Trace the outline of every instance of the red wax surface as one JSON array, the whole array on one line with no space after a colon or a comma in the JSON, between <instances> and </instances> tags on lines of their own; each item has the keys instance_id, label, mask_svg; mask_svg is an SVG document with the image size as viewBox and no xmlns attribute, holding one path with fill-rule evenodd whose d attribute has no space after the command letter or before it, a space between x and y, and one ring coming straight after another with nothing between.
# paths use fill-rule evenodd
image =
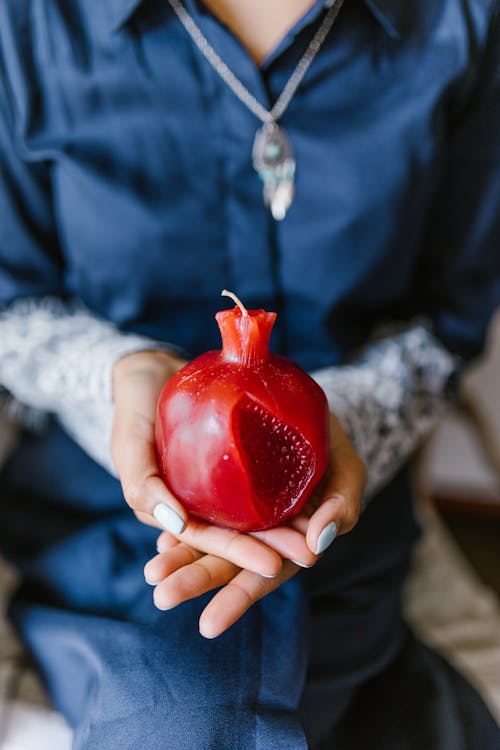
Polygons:
<instances>
[{"instance_id":1,"label":"red wax surface","mask_svg":"<svg viewBox=\"0 0 500 750\"><path fill-rule=\"evenodd\" d=\"M269 338L276 315L262 310L249 311L244 315L239 307L217 313L216 318L222 333L223 349L206 353L191 362L168 381L159 398L156 427L157 449L161 472L168 487L190 513L218 525L242 531L258 530L278 525L299 512L324 473L328 459L328 406L322 389L292 361L269 352Z\"/></svg>"}]
</instances>

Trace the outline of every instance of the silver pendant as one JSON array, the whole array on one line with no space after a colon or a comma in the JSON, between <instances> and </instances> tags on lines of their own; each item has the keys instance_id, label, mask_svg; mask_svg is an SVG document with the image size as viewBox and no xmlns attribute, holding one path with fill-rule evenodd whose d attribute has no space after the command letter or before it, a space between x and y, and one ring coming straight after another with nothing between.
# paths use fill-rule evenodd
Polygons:
<instances>
[{"instance_id":1,"label":"silver pendant","mask_svg":"<svg viewBox=\"0 0 500 750\"><path fill-rule=\"evenodd\" d=\"M294 198L294 182L296 165L290 142L285 131L274 122L266 123L257 131L254 142L252 155L254 168L263 182L263 195L265 204L269 206L274 220L283 220Z\"/></svg>"}]
</instances>

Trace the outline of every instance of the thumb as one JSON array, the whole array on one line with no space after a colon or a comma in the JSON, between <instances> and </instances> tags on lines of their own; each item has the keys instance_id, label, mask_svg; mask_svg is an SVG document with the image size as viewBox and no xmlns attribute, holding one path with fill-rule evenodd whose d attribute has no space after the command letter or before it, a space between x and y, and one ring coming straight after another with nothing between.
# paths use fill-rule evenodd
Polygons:
<instances>
[{"instance_id":1,"label":"thumb","mask_svg":"<svg viewBox=\"0 0 500 750\"><path fill-rule=\"evenodd\" d=\"M115 392L115 415L112 439L112 455L122 486L125 498L130 507L137 513L146 514L156 520L156 524L174 534L182 533L187 521L187 512L168 489L160 476L155 446L155 430L156 402L165 378L146 368L133 372L131 376L122 378Z\"/></svg>"},{"instance_id":2,"label":"thumb","mask_svg":"<svg viewBox=\"0 0 500 750\"><path fill-rule=\"evenodd\" d=\"M331 422L330 461L327 478L318 507L309 519L306 535L306 541L309 548L316 554L324 552L337 536L349 532L355 526L359 518L362 498L366 482L366 468L351 441L336 417L332 416Z\"/></svg>"}]
</instances>

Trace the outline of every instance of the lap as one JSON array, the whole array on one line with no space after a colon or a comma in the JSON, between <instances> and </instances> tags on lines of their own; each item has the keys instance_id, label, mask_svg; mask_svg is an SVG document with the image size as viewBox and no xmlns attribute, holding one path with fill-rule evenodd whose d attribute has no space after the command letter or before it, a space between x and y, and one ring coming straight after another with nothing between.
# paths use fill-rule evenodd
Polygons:
<instances>
[{"instance_id":1,"label":"lap","mask_svg":"<svg viewBox=\"0 0 500 750\"><path fill-rule=\"evenodd\" d=\"M307 747L301 725L315 742L330 730L359 687L391 662L402 640L399 595L416 529L404 476L369 508L355 531L339 539L312 570L304 572L257 605L223 637L209 642L198 634L197 622L204 600L192 601L166 613L156 610L142 573L143 564L153 553L157 532L138 523L126 508L117 483L84 457L56 427L42 447L34 438L12 461L3 477L1 513L3 543L27 579L14 604L13 615L45 677L55 701L77 728L77 747L112 749L123 732L123 747L135 747L147 737L150 747L162 747L168 732L176 749L252 747L294 750ZM59 475L48 469L52 455L57 454L65 469ZM22 467L31 466L31 477Z\"/></svg>"}]
</instances>

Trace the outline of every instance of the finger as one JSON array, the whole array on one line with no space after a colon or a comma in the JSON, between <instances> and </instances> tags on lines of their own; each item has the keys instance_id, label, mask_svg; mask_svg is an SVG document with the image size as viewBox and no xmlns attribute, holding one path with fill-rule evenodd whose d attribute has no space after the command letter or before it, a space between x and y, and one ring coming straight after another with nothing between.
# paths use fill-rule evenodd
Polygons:
<instances>
[{"instance_id":1,"label":"finger","mask_svg":"<svg viewBox=\"0 0 500 750\"><path fill-rule=\"evenodd\" d=\"M133 511L137 519L142 523L149 526L157 528L161 528L160 524L156 520L156 519L148 514L144 513L140 511Z\"/></svg>"},{"instance_id":2,"label":"finger","mask_svg":"<svg viewBox=\"0 0 500 750\"><path fill-rule=\"evenodd\" d=\"M346 504L345 498L341 496L328 498L314 514L309 521L306 537L307 544L310 549L314 549L317 555L322 554L332 543L339 533L339 529L343 528L341 519L345 516L344 507Z\"/></svg>"},{"instance_id":3,"label":"finger","mask_svg":"<svg viewBox=\"0 0 500 750\"><path fill-rule=\"evenodd\" d=\"M158 555L148 561L144 568L144 573L146 582L155 586L177 570L194 562L204 554L197 551L182 544L178 544L166 552Z\"/></svg>"},{"instance_id":4,"label":"finger","mask_svg":"<svg viewBox=\"0 0 500 750\"><path fill-rule=\"evenodd\" d=\"M191 518L184 531L179 537L181 541L190 546L207 554L219 557L241 568L247 569L265 577L274 577L280 573L282 565L282 560L280 555L260 541L246 534L213 526L197 519Z\"/></svg>"},{"instance_id":5,"label":"finger","mask_svg":"<svg viewBox=\"0 0 500 750\"><path fill-rule=\"evenodd\" d=\"M209 591L228 583L234 576L238 574L239 568L226 561L212 555L204 555L192 563L174 572L167 578L156 586L154 593L154 602L157 608L163 610L170 609L186 601L197 597Z\"/></svg>"},{"instance_id":6,"label":"finger","mask_svg":"<svg viewBox=\"0 0 500 750\"><path fill-rule=\"evenodd\" d=\"M262 543L246 535L212 526L194 519L190 520L186 527L187 515L181 505L171 494L157 474L156 456L152 439L152 425L148 428L146 420L135 414L134 419L135 428L128 427L118 420L117 425L117 437L115 445L115 458L120 474L125 497L130 506L136 511L152 515L164 529L176 536L182 535L182 541L198 550L224 558L238 566L247 568L265 576L274 576L281 570L281 557ZM123 435L128 435L127 439L123 440Z\"/></svg>"},{"instance_id":7,"label":"finger","mask_svg":"<svg viewBox=\"0 0 500 750\"><path fill-rule=\"evenodd\" d=\"M310 567L316 562L317 558L311 551L306 542L305 534L289 526L283 526L270 529L264 531L252 532L251 536L260 540L280 554L281 557L291 560L301 567Z\"/></svg>"},{"instance_id":8,"label":"finger","mask_svg":"<svg viewBox=\"0 0 500 750\"><path fill-rule=\"evenodd\" d=\"M158 538L156 544L157 549L158 553L162 553L167 551L176 545L180 544L179 540L174 536L168 532L164 531Z\"/></svg>"},{"instance_id":9,"label":"finger","mask_svg":"<svg viewBox=\"0 0 500 750\"><path fill-rule=\"evenodd\" d=\"M331 414L331 441L330 464L325 490L321 493L325 496L336 494L350 496L360 501L366 485L367 476L366 467L356 450L349 437L336 417Z\"/></svg>"},{"instance_id":10,"label":"finger","mask_svg":"<svg viewBox=\"0 0 500 750\"><path fill-rule=\"evenodd\" d=\"M366 481L366 468L346 434L337 422L333 429L334 435L332 440L330 469L322 501L310 518L306 536L308 547L316 554L322 554L336 537L351 530L357 522L359 517L362 496Z\"/></svg>"},{"instance_id":11,"label":"finger","mask_svg":"<svg viewBox=\"0 0 500 750\"><path fill-rule=\"evenodd\" d=\"M246 570L241 571L226 584L212 599L202 613L199 623L200 633L207 638L214 638L219 636L238 620L247 610L261 598L270 593L295 574L300 569L291 562L286 561L280 574L276 579L267 580Z\"/></svg>"},{"instance_id":12,"label":"finger","mask_svg":"<svg viewBox=\"0 0 500 750\"><path fill-rule=\"evenodd\" d=\"M181 533L189 517L183 507L169 491L159 475L154 442L154 423L140 412L128 409L117 413L113 430L113 459L120 478L125 499L134 511L144 513L156 519L160 526L174 534Z\"/></svg>"},{"instance_id":13,"label":"finger","mask_svg":"<svg viewBox=\"0 0 500 750\"><path fill-rule=\"evenodd\" d=\"M293 518L289 521L289 526L297 531L301 533L305 536L307 532L307 530L309 523L309 516L302 513L297 516Z\"/></svg>"}]
</instances>

